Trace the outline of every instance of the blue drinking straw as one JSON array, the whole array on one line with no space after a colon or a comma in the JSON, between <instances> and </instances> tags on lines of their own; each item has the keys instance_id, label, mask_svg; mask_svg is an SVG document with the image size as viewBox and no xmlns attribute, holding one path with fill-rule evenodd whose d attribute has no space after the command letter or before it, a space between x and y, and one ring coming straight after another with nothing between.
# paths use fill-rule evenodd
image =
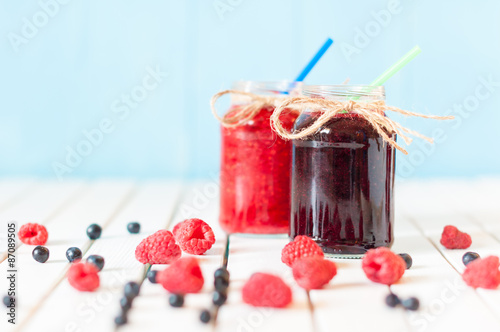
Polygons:
<instances>
[{"instance_id":1,"label":"blue drinking straw","mask_svg":"<svg viewBox=\"0 0 500 332\"><path fill-rule=\"evenodd\" d=\"M295 80L297 82L302 82L324 54L333 43L333 40L329 37L322 46L306 66L298 76Z\"/></svg>"}]
</instances>

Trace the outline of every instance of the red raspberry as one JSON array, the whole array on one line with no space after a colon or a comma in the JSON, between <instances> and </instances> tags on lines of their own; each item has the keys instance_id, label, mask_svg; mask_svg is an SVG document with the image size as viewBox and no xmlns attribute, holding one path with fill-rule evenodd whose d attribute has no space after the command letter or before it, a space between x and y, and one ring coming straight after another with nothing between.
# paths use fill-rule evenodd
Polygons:
<instances>
[{"instance_id":1,"label":"red raspberry","mask_svg":"<svg viewBox=\"0 0 500 332\"><path fill-rule=\"evenodd\" d=\"M151 264L167 264L179 259L181 255L181 251L179 247L176 243L172 233L167 230L159 230L157 232L142 240L140 244L136 247L135 256L138 261L144 264L148 263Z\"/></svg>"},{"instance_id":2,"label":"red raspberry","mask_svg":"<svg viewBox=\"0 0 500 332\"><path fill-rule=\"evenodd\" d=\"M372 249L367 252L362 261L362 267L366 275L371 281L387 285L391 285L397 282L403 275L406 269L406 263L402 257L394 253L389 248L381 247L376 249Z\"/></svg>"},{"instance_id":3,"label":"red raspberry","mask_svg":"<svg viewBox=\"0 0 500 332\"><path fill-rule=\"evenodd\" d=\"M47 241L48 237L48 232L44 226L36 223L28 223L21 226L18 233L19 238L22 243L30 245L45 245Z\"/></svg>"},{"instance_id":4,"label":"red raspberry","mask_svg":"<svg viewBox=\"0 0 500 332\"><path fill-rule=\"evenodd\" d=\"M99 287L100 281L97 268L93 264L87 263L73 263L70 267L67 273L67 277L69 282L71 286L80 291L93 291Z\"/></svg>"},{"instance_id":5,"label":"red raspberry","mask_svg":"<svg viewBox=\"0 0 500 332\"><path fill-rule=\"evenodd\" d=\"M299 235L295 237L294 241L290 242L283 248L281 258L282 262L291 267L295 261L300 258L313 256L317 256L324 257L324 254L321 248L317 245L315 241L310 238L306 236Z\"/></svg>"},{"instance_id":6,"label":"red raspberry","mask_svg":"<svg viewBox=\"0 0 500 332\"><path fill-rule=\"evenodd\" d=\"M215 237L211 227L201 219L193 218L192 219L188 219L176 225L173 230L174 237L183 251L189 253L189 254L200 255L210 249L215 242Z\"/></svg>"},{"instance_id":7,"label":"red raspberry","mask_svg":"<svg viewBox=\"0 0 500 332\"><path fill-rule=\"evenodd\" d=\"M299 286L305 289L320 289L330 281L337 273L336 263L317 256L312 257L307 257L296 260L293 264L292 272L295 280Z\"/></svg>"},{"instance_id":8,"label":"red raspberry","mask_svg":"<svg viewBox=\"0 0 500 332\"><path fill-rule=\"evenodd\" d=\"M157 274L157 281L169 292L177 294L197 293L203 288L204 280L198 261L195 257L183 257L173 263L164 270Z\"/></svg>"},{"instance_id":9,"label":"red raspberry","mask_svg":"<svg viewBox=\"0 0 500 332\"><path fill-rule=\"evenodd\" d=\"M243 301L255 307L272 307L281 308L287 306L292 300L292 293L290 287L279 277L271 274L263 273L254 273L243 287L242 292Z\"/></svg>"},{"instance_id":10,"label":"red raspberry","mask_svg":"<svg viewBox=\"0 0 500 332\"><path fill-rule=\"evenodd\" d=\"M472 243L470 235L466 233L460 231L454 226L449 225L444 227L440 242L445 248L450 249L465 249L469 247Z\"/></svg>"},{"instance_id":11,"label":"red raspberry","mask_svg":"<svg viewBox=\"0 0 500 332\"><path fill-rule=\"evenodd\" d=\"M499 268L500 264L498 256L489 256L482 259L478 258L471 262L467 265L462 277L466 284L474 288L496 289L500 283L500 273Z\"/></svg>"}]
</instances>

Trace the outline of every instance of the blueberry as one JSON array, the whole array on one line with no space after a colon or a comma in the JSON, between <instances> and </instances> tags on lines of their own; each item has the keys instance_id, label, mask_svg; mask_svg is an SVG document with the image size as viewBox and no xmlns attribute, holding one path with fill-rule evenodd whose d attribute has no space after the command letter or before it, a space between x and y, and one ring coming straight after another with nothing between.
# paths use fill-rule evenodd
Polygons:
<instances>
[{"instance_id":1,"label":"blueberry","mask_svg":"<svg viewBox=\"0 0 500 332\"><path fill-rule=\"evenodd\" d=\"M205 309L205 310L202 311L200 315L200 321L204 323L206 323L210 322L211 318L211 314L210 311Z\"/></svg>"},{"instance_id":2,"label":"blueberry","mask_svg":"<svg viewBox=\"0 0 500 332\"><path fill-rule=\"evenodd\" d=\"M73 262L76 260L80 260L82 257L82 252L79 248L75 247L70 247L66 252L66 256L69 262Z\"/></svg>"},{"instance_id":3,"label":"blueberry","mask_svg":"<svg viewBox=\"0 0 500 332\"><path fill-rule=\"evenodd\" d=\"M419 306L419 301L418 299L414 297L411 297L407 299L402 301L402 303L403 307L409 310L415 311L418 310Z\"/></svg>"},{"instance_id":4,"label":"blueberry","mask_svg":"<svg viewBox=\"0 0 500 332\"><path fill-rule=\"evenodd\" d=\"M87 235L92 241L101 237L102 230L101 226L100 226L96 224L92 224L87 228L86 233L87 231Z\"/></svg>"},{"instance_id":5,"label":"blueberry","mask_svg":"<svg viewBox=\"0 0 500 332\"><path fill-rule=\"evenodd\" d=\"M154 270L150 270L151 271L148 271L147 276L148 280L152 283L155 284L159 281L157 281L157 277L158 271Z\"/></svg>"},{"instance_id":6,"label":"blueberry","mask_svg":"<svg viewBox=\"0 0 500 332\"><path fill-rule=\"evenodd\" d=\"M120 306L123 312L126 312L131 309L132 302L125 296L120 299Z\"/></svg>"},{"instance_id":7,"label":"blueberry","mask_svg":"<svg viewBox=\"0 0 500 332\"><path fill-rule=\"evenodd\" d=\"M385 298L385 302L388 306L393 308L400 304L401 302L398 296L392 293L386 296L388 297Z\"/></svg>"},{"instance_id":8,"label":"blueberry","mask_svg":"<svg viewBox=\"0 0 500 332\"><path fill-rule=\"evenodd\" d=\"M138 296L139 295L140 287L138 283L134 282L128 282L124 287L124 294L127 299L131 300Z\"/></svg>"},{"instance_id":9,"label":"blueberry","mask_svg":"<svg viewBox=\"0 0 500 332\"><path fill-rule=\"evenodd\" d=\"M98 271L100 271L103 269L105 262L104 258L102 256L98 255L91 255L86 258L87 263L90 263L97 267Z\"/></svg>"},{"instance_id":10,"label":"blueberry","mask_svg":"<svg viewBox=\"0 0 500 332\"><path fill-rule=\"evenodd\" d=\"M15 299L13 297L6 295L3 298L3 304L7 307L8 307L12 304L10 303L15 303Z\"/></svg>"},{"instance_id":11,"label":"blueberry","mask_svg":"<svg viewBox=\"0 0 500 332\"><path fill-rule=\"evenodd\" d=\"M123 312L116 316L114 320L116 326L121 326L126 324L128 320L127 321L127 317L126 313Z\"/></svg>"},{"instance_id":12,"label":"blueberry","mask_svg":"<svg viewBox=\"0 0 500 332\"><path fill-rule=\"evenodd\" d=\"M127 228L128 232L132 234L136 234L140 232L141 227L140 223L136 222L131 222L127 224Z\"/></svg>"},{"instance_id":13,"label":"blueberry","mask_svg":"<svg viewBox=\"0 0 500 332\"><path fill-rule=\"evenodd\" d=\"M44 263L48 260L49 256L49 249L43 246L37 246L33 249L32 254L32 258L33 256L34 260L40 263Z\"/></svg>"},{"instance_id":14,"label":"blueberry","mask_svg":"<svg viewBox=\"0 0 500 332\"><path fill-rule=\"evenodd\" d=\"M465 266L467 265L471 262L481 257L480 256L480 255L474 252L467 252L463 255L462 259L463 263Z\"/></svg>"},{"instance_id":15,"label":"blueberry","mask_svg":"<svg viewBox=\"0 0 500 332\"><path fill-rule=\"evenodd\" d=\"M400 253L402 254L399 254L404 260L406 264L406 269L410 269L412 265L412 258L409 254L405 253Z\"/></svg>"},{"instance_id":16,"label":"blueberry","mask_svg":"<svg viewBox=\"0 0 500 332\"><path fill-rule=\"evenodd\" d=\"M181 294L171 294L169 298L169 304L173 307L182 307L184 303L184 296Z\"/></svg>"},{"instance_id":17,"label":"blueberry","mask_svg":"<svg viewBox=\"0 0 500 332\"><path fill-rule=\"evenodd\" d=\"M214 280L214 286L217 291L226 291L229 286L229 281L228 279L224 279L224 277L216 277Z\"/></svg>"},{"instance_id":18,"label":"blueberry","mask_svg":"<svg viewBox=\"0 0 500 332\"><path fill-rule=\"evenodd\" d=\"M219 306L223 305L226 302L227 298L227 292L221 292L218 291L214 292L212 299L213 304Z\"/></svg>"},{"instance_id":19,"label":"blueberry","mask_svg":"<svg viewBox=\"0 0 500 332\"><path fill-rule=\"evenodd\" d=\"M219 277L224 279L225 280L229 280L229 273L227 269L223 267L219 268L214 272L214 278L219 278Z\"/></svg>"}]
</instances>

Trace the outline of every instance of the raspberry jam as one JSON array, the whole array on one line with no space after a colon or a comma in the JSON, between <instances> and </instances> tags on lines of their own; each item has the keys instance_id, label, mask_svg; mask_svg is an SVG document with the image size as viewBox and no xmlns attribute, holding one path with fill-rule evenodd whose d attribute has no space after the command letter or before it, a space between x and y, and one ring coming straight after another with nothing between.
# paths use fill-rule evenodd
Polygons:
<instances>
[{"instance_id":1,"label":"raspberry jam","mask_svg":"<svg viewBox=\"0 0 500 332\"><path fill-rule=\"evenodd\" d=\"M227 233L280 234L285 234L289 232L290 207L290 182L292 143L281 139L272 130L270 126L270 117L274 108L270 106L260 109L254 118L242 125L235 127L221 127L222 149L221 153L220 198L220 225ZM270 94L272 90L279 91L288 88L290 83L282 83L282 87L269 83L247 82L245 88L235 86L235 90L244 90L258 94ZM290 130L297 115L290 112L283 116L283 122ZM231 106L230 112L246 105L246 104Z\"/></svg>"},{"instance_id":2,"label":"raspberry jam","mask_svg":"<svg viewBox=\"0 0 500 332\"><path fill-rule=\"evenodd\" d=\"M312 237L322 248L325 253L334 254L362 255L369 249L377 247L390 247L393 241L393 223L394 207L392 198L394 181L395 152L363 117L355 113L336 115L313 135L309 136L302 140L293 140L293 162L290 236L305 235ZM296 121L293 129L298 130L309 126L321 113L305 111ZM342 99L342 93L336 92L321 91L321 97L326 98ZM379 100L383 95L383 87L369 93ZM351 89L356 87L341 86L340 91ZM353 91L345 91L348 96Z\"/></svg>"}]
</instances>

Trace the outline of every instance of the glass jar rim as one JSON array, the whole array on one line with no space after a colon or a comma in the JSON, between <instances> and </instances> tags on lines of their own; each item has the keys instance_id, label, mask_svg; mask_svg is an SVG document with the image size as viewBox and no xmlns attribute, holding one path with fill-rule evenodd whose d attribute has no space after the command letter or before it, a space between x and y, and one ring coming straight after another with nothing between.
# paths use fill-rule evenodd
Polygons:
<instances>
[{"instance_id":1,"label":"glass jar rim","mask_svg":"<svg viewBox=\"0 0 500 332\"><path fill-rule=\"evenodd\" d=\"M283 94L292 90L299 90L303 87L303 82L299 82L290 80L272 81L261 81L239 80L232 83L232 89L247 92L258 94L269 95L276 95Z\"/></svg>"},{"instance_id":2,"label":"glass jar rim","mask_svg":"<svg viewBox=\"0 0 500 332\"><path fill-rule=\"evenodd\" d=\"M362 85L347 85L306 85L302 87L302 94L305 96L315 98L325 98L339 100L347 100L356 97L360 101L364 101L385 100L385 90L384 86Z\"/></svg>"}]
</instances>

